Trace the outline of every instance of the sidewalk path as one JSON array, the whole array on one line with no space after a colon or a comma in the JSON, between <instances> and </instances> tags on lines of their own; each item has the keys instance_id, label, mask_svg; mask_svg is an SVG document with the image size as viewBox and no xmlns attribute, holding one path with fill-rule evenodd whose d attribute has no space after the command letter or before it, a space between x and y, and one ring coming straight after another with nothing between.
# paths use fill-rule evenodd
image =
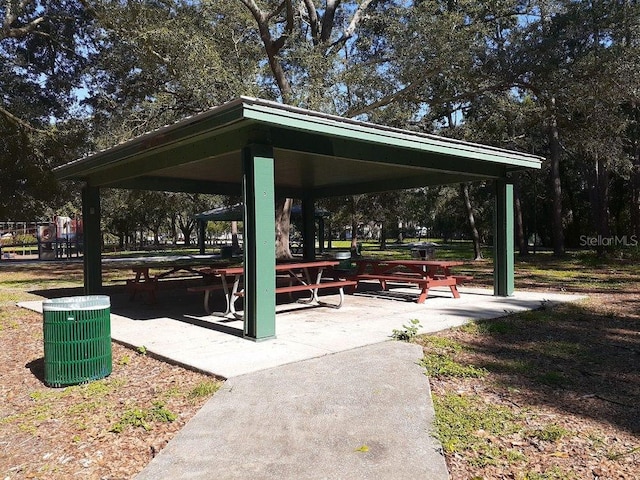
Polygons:
<instances>
[{"instance_id":1,"label":"sidewalk path","mask_svg":"<svg viewBox=\"0 0 640 480\"><path fill-rule=\"evenodd\" d=\"M412 479L445 480L449 477L439 443L431 436L434 416L428 380L418 362L423 354L419 346L393 341L385 342L231 378L138 476L135 480L182 479L253 479L257 480L310 479Z\"/></svg>"}]
</instances>

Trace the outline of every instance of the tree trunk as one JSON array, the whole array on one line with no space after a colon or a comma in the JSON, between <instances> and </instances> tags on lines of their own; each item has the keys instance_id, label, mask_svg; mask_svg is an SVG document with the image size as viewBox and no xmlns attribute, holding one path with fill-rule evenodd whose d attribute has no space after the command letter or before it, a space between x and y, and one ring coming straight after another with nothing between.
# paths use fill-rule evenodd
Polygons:
<instances>
[{"instance_id":1,"label":"tree trunk","mask_svg":"<svg viewBox=\"0 0 640 480\"><path fill-rule=\"evenodd\" d=\"M289 241L290 227L290 217L293 200L288 198L287 198L277 200L276 211L276 259L289 259L293 258L290 249Z\"/></svg>"},{"instance_id":2,"label":"tree trunk","mask_svg":"<svg viewBox=\"0 0 640 480\"><path fill-rule=\"evenodd\" d=\"M556 256L564 254L564 233L562 203L562 188L560 174L560 146L556 110L556 101L554 96L549 101L548 105L549 121L549 129L548 133L549 137L550 155L550 174L551 178L553 202L552 215L553 237L553 249Z\"/></svg>"},{"instance_id":3,"label":"tree trunk","mask_svg":"<svg viewBox=\"0 0 640 480\"><path fill-rule=\"evenodd\" d=\"M640 238L640 134L640 105L633 101L631 104L633 123L635 127L633 131L630 135L631 145L632 168L631 177L631 204L630 209L631 225L632 229L631 234Z\"/></svg>"},{"instance_id":4,"label":"tree trunk","mask_svg":"<svg viewBox=\"0 0 640 480\"><path fill-rule=\"evenodd\" d=\"M631 199L631 212L632 234L640 238L640 146L636 146L633 158Z\"/></svg>"},{"instance_id":5,"label":"tree trunk","mask_svg":"<svg viewBox=\"0 0 640 480\"><path fill-rule=\"evenodd\" d=\"M475 219L471 202L469 192L469 188L467 183L460 183L461 192L463 197L470 229L472 236L473 240L474 256L474 260L478 260L482 259L482 255L480 241L480 237L475 223Z\"/></svg>"},{"instance_id":6,"label":"tree trunk","mask_svg":"<svg viewBox=\"0 0 640 480\"><path fill-rule=\"evenodd\" d=\"M358 236L357 229L358 231L358 224L354 217L353 219L352 217L351 230L351 244L350 248L351 252L357 252Z\"/></svg>"},{"instance_id":7,"label":"tree trunk","mask_svg":"<svg viewBox=\"0 0 640 480\"><path fill-rule=\"evenodd\" d=\"M514 202L515 218L516 240L518 244L519 255L523 256L528 254L528 244L524 227L520 191L520 182L518 177L514 183Z\"/></svg>"},{"instance_id":8,"label":"tree trunk","mask_svg":"<svg viewBox=\"0 0 640 480\"><path fill-rule=\"evenodd\" d=\"M193 224L191 223L184 224L181 222L179 222L179 228L182 233L184 237L184 243L185 247L187 247L191 245L191 234L193 230Z\"/></svg>"},{"instance_id":9,"label":"tree trunk","mask_svg":"<svg viewBox=\"0 0 640 480\"><path fill-rule=\"evenodd\" d=\"M238 234L238 222L236 221L231 221L231 225L232 247L232 252L235 253L239 253L240 251L239 241Z\"/></svg>"},{"instance_id":10,"label":"tree trunk","mask_svg":"<svg viewBox=\"0 0 640 480\"><path fill-rule=\"evenodd\" d=\"M610 218L609 207L609 173L605 162L599 154L594 162L592 171L590 177L590 195L592 219L592 225L597 234L601 238L606 238L610 237L610 231L609 222ZM597 249L599 256L604 253L604 245L599 243Z\"/></svg>"},{"instance_id":11,"label":"tree trunk","mask_svg":"<svg viewBox=\"0 0 640 480\"><path fill-rule=\"evenodd\" d=\"M174 246L175 245L176 245L178 239L177 234L177 220L175 215L171 215L171 232Z\"/></svg>"}]
</instances>

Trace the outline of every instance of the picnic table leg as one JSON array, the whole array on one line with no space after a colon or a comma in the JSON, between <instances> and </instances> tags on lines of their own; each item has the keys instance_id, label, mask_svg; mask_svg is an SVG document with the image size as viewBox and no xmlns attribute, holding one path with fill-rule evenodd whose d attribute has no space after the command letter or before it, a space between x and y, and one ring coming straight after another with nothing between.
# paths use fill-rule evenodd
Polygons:
<instances>
[{"instance_id":1,"label":"picnic table leg","mask_svg":"<svg viewBox=\"0 0 640 480\"><path fill-rule=\"evenodd\" d=\"M235 303L239 297L235 294L239 291L240 280L241 282L242 275L235 275L234 282L231 293L229 297L229 305L230 313L235 317L241 319L243 318L243 314L237 313L235 306Z\"/></svg>"},{"instance_id":2,"label":"picnic table leg","mask_svg":"<svg viewBox=\"0 0 640 480\"><path fill-rule=\"evenodd\" d=\"M155 293L158 287L158 278L149 276L149 268L135 268L134 271L136 274L135 279L127 281L127 289L131 290L130 301L134 300L139 290L144 290L149 292L149 303L153 304L157 302L157 299Z\"/></svg>"},{"instance_id":3,"label":"picnic table leg","mask_svg":"<svg viewBox=\"0 0 640 480\"><path fill-rule=\"evenodd\" d=\"M140 281L141 273L140 269L135 271L136 275L135 278L132 282L127 285L131 291L129 299L130 301L134 300L137 293L137 290L136 285L141 282Z\"/></svg>"},{"instance_id":4,"label":"picnic table leg","mask_svg":"<svg viewBox=\"0 0 640 480\"><path fill-rule=\"evenodd\" d=\"M339 294L340 298L338 303L334 304L319 300L316 301L319 305L333 308L337 309L341 308L342 305L344 300L344 291L343 287L339 287Z\"/></svg>"},{"instance_id":5,"label":"picnic table leg","mask_svg":"<svg viewBox=\"0 0 640 480\"><path fill-rule=\"evenodd\" d=\"M320 284L322 277L324 269L325 268L322 267L318 268L318 271L315 284ZM317 288L312 291L312 296L313 300L317 303L320 303L318 296L318 290ZM342 287L340 290L341 290L342 293Z\"/></svg>"},{"instance_id":6,"label":"picnic table leg","mask_svg":"<svg viewBox=\"0 0 640 480\"><path fill-rule=\"evenodd\" d=\"M427 285L425 283L418 298L417 303L420 304L424 303L426 299L428 296L429 287Z\"/></svg>"},{"instance_id":7,"label":"picnic table leg","mask_svg":"<svg viewBox=\"0 0 640 480\"><path fill-rule=\"evenodd\" d=\"M302 280L296 275L294 271L288 270L290 277L290 287L294 279L301 284L306 285L311 285L311 279L310 274L307 268L303 268L304 280ZM299 299L297 301L305 304L310 303L317 299L317 297L315 294L316 290L312 290L309 298ZM289 293L291 299L291 293ZM321 275L321 269L320 272Z\"/></svg>"},{"instance_id":8,"label":"picnic table leg","mask_svg":"<svg viewBox=\"0 0 640 480\"><path fill-rule=\"evenodd\" d=\"M210 297L212 290L205 290L204 303L204 308L207 314L212 315L218 316L225 317L231 312L231 300L233 296L233 293L229 291L229 286L226 279L225 275L221 275L221 280L226 303L226 307L224 312L215 312L211 310L210 303Z\"/></svg>"},{"instance_id":9,"label":"picnic table leg","mask_svg":"<svg viewBox=\"0 0 640 480\"><path fill-rule=\"evenodd\" d=\"M450 285L450 288L454 298L460 298L460 297L459 293L457 289L457 284L453 284L455 285Z\"/></svg>"}]
</instances>

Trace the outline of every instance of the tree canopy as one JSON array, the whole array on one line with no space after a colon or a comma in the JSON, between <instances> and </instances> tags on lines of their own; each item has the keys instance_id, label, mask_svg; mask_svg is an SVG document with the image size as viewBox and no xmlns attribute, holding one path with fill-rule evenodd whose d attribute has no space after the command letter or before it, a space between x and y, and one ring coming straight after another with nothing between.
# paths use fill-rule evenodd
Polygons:
<instances>
[{"instance_id":1,"label":"tree canopy","mask_svg":"<svg viewBox=\"0 0 640 480\"><path fill-rule=\"evenodd\" d=\"M72 199L75 189L61 190L49 174L52 167L91 151L103 148L245 94L393 126L446 135L546 156L544 170L515 177L517 226L520 250L526 251L528 238L539 237L560 255L566 247L580 246L583 236L640 235L640 79L640 4L635 0L603 0L591 2L572 0L195 0L53 0L5 0L0 3L0 219L36 217ZM424 189L397 196L343 199L344 221L410 222L449 229L483 240L492 216L489 187L482 183ZM136 204L134 197L114 193L107 205ZM105 228L124 228L116 215L107 211ZM167 215L165 221L175 226L176 214ZM415 198L443 199L425 203Z\"/></svg>"}]
</instances>

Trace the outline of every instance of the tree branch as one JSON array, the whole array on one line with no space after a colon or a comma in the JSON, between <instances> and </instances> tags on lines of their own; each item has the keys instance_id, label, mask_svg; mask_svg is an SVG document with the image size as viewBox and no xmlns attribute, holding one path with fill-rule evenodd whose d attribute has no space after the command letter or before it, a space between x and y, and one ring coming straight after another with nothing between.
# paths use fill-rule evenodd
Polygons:
<instances>
[{"instance_id":1,"label":"tree branch","mask_svg":"<svg viewBox=\"0 0 640 480\"><path fill-rule=\"evenodd\" d=\"M240 0L241 3L246 6L251 13L253 15L259 26L265 22L266 18L263 12L259 8L253 0Z\"/></svg>"},{"instance_id":2,"label":"tree branch","mask_svg":"<svg viewBox=\"0 0 640 480\"><path fill-rule=\"evenodd\" d=\"M284 32L278 39L273 42L273 48L276 53L283 47L287 39L291 34L293 30L294 24L294 13L293 6L291 0L286 0L282 3L286 6L286 24ZM279 10L281 11L282 4Z\"/></svg>"},{"instance_id":3,"label":"tree branch","mask_svg":"<svg viewBox=\"0 0 640 480\"><path fill-rule=\"evenodd\" d=\"M51 132L33 127L32 125L16 116L1 106L0 107L0 115L6 116L5 118L15 125L34 132L51 136Z\"/></svg>"},{"instance_id":4,"label":"tree branch","mask_svg":"<svg viewBox=\"0 0 640 480\"><path fill-rule=\"evenodd\" d=\"M320 43L326 43L331 36L334 24L336 10L340 4L341 0L327 0L326 5L325 11L322 20L322 25L320 35Z\"/></svg>"},{"instance_id":5,"label":"tree branch","mask_svg":"<svg viewBox=\"0 0 640 480\"><path fill-rule=\"evenodd\" d=\"M357 116L388 105L402 97L406 96L424 84L424 82L431 73L430 71L426 71L425 73L403 88L391 94L385 96L375 102L363 107L348 110L342 115L349 117Z\"/></svg>"},{"instance_id":6,"label":"tree branch","mask_svg":"<svg viewBox=\"0 0 640 480\"><path fill-rule=\"evenodd\" d=\"M479 86L471 90L458 95L454 95L446 98L439 98L431 99L430 103L435 104L453 103L472 98L482 93L504 91L514 87L519 87L530 91L535 95L540 95L540 90L534 85L524 81L517 80L513 81ZM405 98L424 84L433 71L427 70L419 77L400 90L385 96L374 102L368 105L347 110L343 115L349 117L357 116L388 105L396 101L401 98Z\"/></svg>"},{"instance_id":7,"label":"tree branch","mask_svg":"<svg viewBox=\"0 0 640 480\"><path fill-rule=\"evenodd\" d=\"M258 24L258 28L269 62L270 67L284 101L287 104L292 94L291 88L281 64L277 56L278 51L283 47L287 36L283 35L275 42L273 41L268 21L269 16L260 10L254 0L240 0L249 10ZM286 29L292 30L293 26L293 8L291 4L291 0L285 0L288 10L287 14L288 22Z\"/></svg>"},{"instance_id":8,"label":"tree branch","mask_svg":"<svg viewBox=\"0 0 640 480\"><path fill-rule=\"evenodd\" d=\"M22 27L18 28L11 28L11 23L16 20L14 19L10 21L5 16L5 22L2 29L3 34L3 38L21 38L33 32L37 27L41 23L45 20L45 17L39 17L30 22L26 25Z\"/></svg>"},{"instance_id":9,"label":"tree branch","mask_svg":"<svg viewBox=\"0 0 640 480\"><path fill-rule=\"evenodd\" d=\"M319 22L316 8L312 0L304 0L305 5L308 17L309 24L311 29L311 34L314 45L317 45L319 42Z\"/></svg>"},{"instance_id":10,"label":"tree branch","mask_svg":"<svg viewBox=\"0 0 640 480\"><path fill-rule=\"evenodd\" d=\"M363 18L364 12L375 0L365 0L360 3L349 24L342 34L340 38L331 44L330 49L334 49L334 48L343 44L351 38L354 34L356 29ZM329 39L328 35L325 41ZM323 33L324 35L324 28Z\"/></svg>"},{"instance_id":11,"label":"tree branch","mask_svg":"<svg viewBox=\"0 0 640 480\"><path fill-rule=\"evenodd\" d=\"M283 1L270 13L267 16L267 20L271 20L271 19L276 17L283 11L285 7L287 2Z\"/></svg>"}]
</instances>

